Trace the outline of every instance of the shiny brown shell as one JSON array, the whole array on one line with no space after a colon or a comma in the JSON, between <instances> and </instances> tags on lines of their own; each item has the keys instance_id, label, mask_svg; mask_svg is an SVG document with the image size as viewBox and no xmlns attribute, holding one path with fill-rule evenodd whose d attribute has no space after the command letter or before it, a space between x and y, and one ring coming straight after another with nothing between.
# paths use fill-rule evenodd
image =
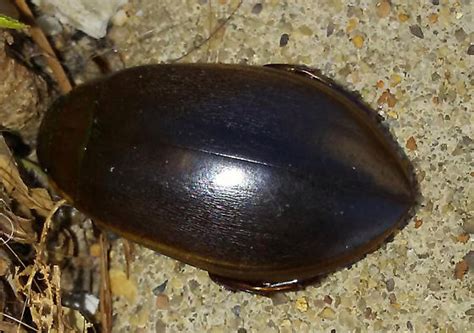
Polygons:
<instances>
[{"instance_id":1,"label":"shiny brown shell","mask_svg":"<svg viewBox=\"0 0 474 333\"><path fill-rule=\"evenodd\" d=\"M284 65L265 67L196 64L192 65L151 65L127 69L77 88L57 101L45 116L39 135L38 155L40 162L62 193L78 208L91 216L99 225L169 256L208 271L220 282L237 288L255 291L270 291L291 288L300 283L352 263L377 247L400 226L415 203L416 188L409 163L400 154L397 147L375 119L375 114L356 98L315 72L303 67Z\"/></svg>"}]
</instances>

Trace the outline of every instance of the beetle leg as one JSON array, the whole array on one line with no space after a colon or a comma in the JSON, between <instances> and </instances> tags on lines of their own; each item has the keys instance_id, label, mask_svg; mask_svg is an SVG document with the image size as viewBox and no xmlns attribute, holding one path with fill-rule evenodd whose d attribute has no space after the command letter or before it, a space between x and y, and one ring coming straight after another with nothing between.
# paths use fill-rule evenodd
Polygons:
<instances>
[{"instance_id":1,"label":"beetle leg","mask_svg":"<svg viewBox=\"0 0 474 333\"><path fill-rule=\"evenodd\" d=\"M267 64L263 67L267 67L285 71L304 76L310 79L316 80L328 86L345 94L353 95L354 99L362 99L361 95L357 92L345 90L332 79L324 75L319 69L313 68L303 65L278 64Z\"/></svg>"},{"instance_id":2,"label":"beetle leg","mask_svg":"<svg viewBox=\"0 0 474 333\"><path fill-rule=\"evenodd\" d=\"M332 87L338 87L335 81L324 75L319 69L313 68L303 65L278 64L268 64L263 67L267 67L282 70L300 75L308 77L308 78L317 80L323 83Z\"/></svg>"},{"instance_id":3,"label":"beetle leg","mask_svg":"<svg viewBox=\"0 0 474 333\"><path fill-rule=\"evenodd\" d=\"M231 291L244 291L256 294L267 295L277 292L295 291L299 290L304 289L307 285L316 283L320 281L321 277L320 276L306 280L300 280L296 279L288 281L282 282L263 282L249 281L237 280L212 274L213 273L209 273L209 277L216 283Z\"/></svg>"}]
</instances>

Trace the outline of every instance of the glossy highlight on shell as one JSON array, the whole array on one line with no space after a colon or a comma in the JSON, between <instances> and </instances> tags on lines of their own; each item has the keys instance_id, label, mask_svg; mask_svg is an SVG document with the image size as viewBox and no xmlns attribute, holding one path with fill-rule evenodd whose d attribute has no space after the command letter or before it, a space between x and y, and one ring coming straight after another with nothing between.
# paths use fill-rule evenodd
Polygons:
<instances>
[{"instance_id":1,"label":"glossy highlight on shell","mask_svg":"<svg viewBox=\"0 0 474 333\"><path fill-rule=\"evenodd\" d=\"M38 144L38 159L56 186L76 207L89 215L101 226L169 256L208 271L215 280L234 288L262 292L291 289L317 277L354 262L376 248L403 224L416 201L417 191L409 162L402 157L393 141L375 119L375 114L356 98L316 72L304 67L283 65L257 66L188 64L184 65L152 65L130 68L76 88L69 94L60 98L47 113L41 126Z\"/></svg>"}]
</instances>

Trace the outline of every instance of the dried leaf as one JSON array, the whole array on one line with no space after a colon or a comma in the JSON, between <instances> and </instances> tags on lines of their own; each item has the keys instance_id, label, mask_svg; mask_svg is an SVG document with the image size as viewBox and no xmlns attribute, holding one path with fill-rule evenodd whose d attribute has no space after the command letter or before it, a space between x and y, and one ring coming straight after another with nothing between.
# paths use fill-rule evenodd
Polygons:
<instances>
[{"instance_id":1,"label":"dried leaf","mask_svg":"<svg viewBox=\"0 0 474 333\"><path fill-rule=\"evenodd\" d=\"M64 332L64 327L65 327L63 318L63 314L61 298L61 284L60 286L61 275L59 266L55 265L54 267L53 265L53 272L51 280L52 285L55 299L55 303L57 308L56 314L57 318L56 317L57 328L58 332Z\"/></svg>"},{"instance_id":2,"label":"dried leaf","mask_svg":"<svg viewBox=\"0 0 474 333\"><path fill-rule=\"evenodd\" d=\"M94 325L90 322L83 316L79 310L75 310L70 308L64 307L63 312L64 318L68 318L67 319L64 324L66 325L64 332L89 332L89 328L93 329ZM91 330L92 332L95 330Z\"/></svg>"},{"instance_id":3,"label":"dried leaf","mask_svg":"<svg viewBox=\"0 0 474 333\"><path fill-rule=\"evenodd\" d=\"M31 316L33 321L41 331L45 331L50 332L54 326L55 329L63 327L62 314L59 292L60 288L60 282L59 267L48 265L44 259L45 243L47 234L49 230L53 216L60 207L64 204L64 199L54 204L48 213L41 234L39 243L35 245L36 251L36 256L33 265L29 265L20 271L19 267L15 267L15 272L13 279L16 291L25 295L28 300ZM42 287L37 284L38 279L42 281ZM35 284L35 288L31 287Z\"/></svg>"},{"instance_id":4,"label":"dried leaf","mask_svg":"<svg viewBox=\"0 0 474 333\"><path fill-rule=\"evenodd\" d=\"M27 244L31 244L37 241L37 236L32 226L34 220L16 216L7 205L5 201L0 200L0 242L7 242L11 240L20 243Z\"/></svg>"},{"instance_id":5,"label":"dried leaf","mask_svg":"<svg viewBox=\"0 0 474 333\"><path fill-rule=\"evenodd\" d=\"M47 216L53 207L54 204L46 190L42 189L29 189L22 180L18 171L16 163L3 138L4 137L0 137L0 182L3 183L7 193L20 204L25 206L30 209L35 210L40 216Z\"/></svg>"},{"instance_id":6,"label":"dried leaf","mask_svg":"<svg viewBox=\"0 0 474 333\"><path fill-rule=\"evenodd\" d=\"M49 267L45 265L40 265L40 273L45 276L40 278L46 283L46 288L40 292L36 292L30 289L30 310L33 320L37 326L49 332L52 329L54 320L54 311L55 307L50 281L50 271Z\"/></svg>"},{"instance_id":7,"label":"dried leaf","mask_svg":"<svg viewBox=\"0 0 474 333\"><path fill-rule=\"evenodd\" d=\"M35 261L34 265L27 266L24 270L20 271L17 269L14 276L14 279L17 291L23 293L29 300L29 307L33 322L35 323L40 330L49 332L53 328L53 324L57 324L56 320L57 316L58 308L55 302L55 295L52 282L51 267L39 261ZM44 287L39 290L31 287L35 279L40 279L43 283ZM26 280L26 282L21 282Z\"/></svg>"}]
</instances>

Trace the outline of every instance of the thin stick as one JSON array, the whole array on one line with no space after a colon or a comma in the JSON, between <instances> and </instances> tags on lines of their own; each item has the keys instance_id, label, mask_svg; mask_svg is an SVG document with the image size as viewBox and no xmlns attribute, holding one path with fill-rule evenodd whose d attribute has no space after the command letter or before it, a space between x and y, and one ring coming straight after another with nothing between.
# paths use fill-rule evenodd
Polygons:
<instances>
[{"instance_id":1,"label":"thin stick","mask_svg":"<svg viewBox=\"0 0 474 333\"><path fill-rule=\"evenodd\" d=\"M234 16L237 11L239 10L243 3L243 0L240 0L238 4L226 19L220 24L210 33L208 37L196 46L179 57L169 61L172 63L182 60L197 50L198 50L212 39Z\"/></svg>"},{"instance_id":2,"label":"thin stick","mask_svg":"<svg viewBox=\"0 0 474 333\"><path fill-rule=\"evenodd\" d=\"M61 285L60 287L61 274L59 266L55 265L53 267L53 274L52 281L56 300L57 311L56 316L57 314L57 329L58 333L64 333L65 331L65 326L63 320L63 313L61 297Z\"/></svg>"},{"instance_id":3,"label":"thin stick","mask_svg":"<svg viewBox=\"0 0 474 333\"><path fill-rule=\"evenodd\" d=\"M36 332L40 331L39 330L23 322L22 321L15 318L7 314L2 312L1 315L13 321L30 329Z\"/></svg>"},{"instance_id":4,"label":"thin stick","mask_svg":"<svg viewBox=\"0 0 474 333\"><path fill-rule=\"evenodd\" d=\"M107 333L112 332L112 302L110 281L109 270L109 259L108 261L109 244L107 239L103 232L100 236L101 260L100 265L101 280L100 289L100 300L101 322L102 332Z\"/></svg>"},{"instance_id":5,"label":"thin stick","mask_svg":"<svg viewBox=\"0 0 474 333\"><path fill-rule=\"evenodd\" d=\"M46 217L44 225L40 236L40 240L38 248L42 252L44 251L47 234L49 230L54 216L57 211L61 206L65 205L67 201L65 199L61 199L55 203L53 207L50 211L47 217Z\"/></svg>"},{"instance_id":6,"label":"thin stick","mask_svg":"<svg viewBox=\"0 0 474 333\"><path fill-rule=\"evenodd\" d=\"M47 38L43 32L36 23L34 16L32 12L27 4L25 0L15 0L15 4L21 13L28 21L27 23L31 26L30 30L31 36L35 43L45 52L46 60L48 64L51 69L60 89L63 94L68 92L73 88L66 74L53 49Z\"/></svg>"},{"instance_id":7,"label":"thin stick","mask_svg":"<svg viewBox=\"0 0 474 333\"><path fill-rule=\"evenodd\" d=\"M131 263L133 259L133 244L127 240L124 239L123 242L123 248L125 257L126 267L126 273L127 279L129 278L130 274L130 269Z\"/></svg>"}]
</instances>

